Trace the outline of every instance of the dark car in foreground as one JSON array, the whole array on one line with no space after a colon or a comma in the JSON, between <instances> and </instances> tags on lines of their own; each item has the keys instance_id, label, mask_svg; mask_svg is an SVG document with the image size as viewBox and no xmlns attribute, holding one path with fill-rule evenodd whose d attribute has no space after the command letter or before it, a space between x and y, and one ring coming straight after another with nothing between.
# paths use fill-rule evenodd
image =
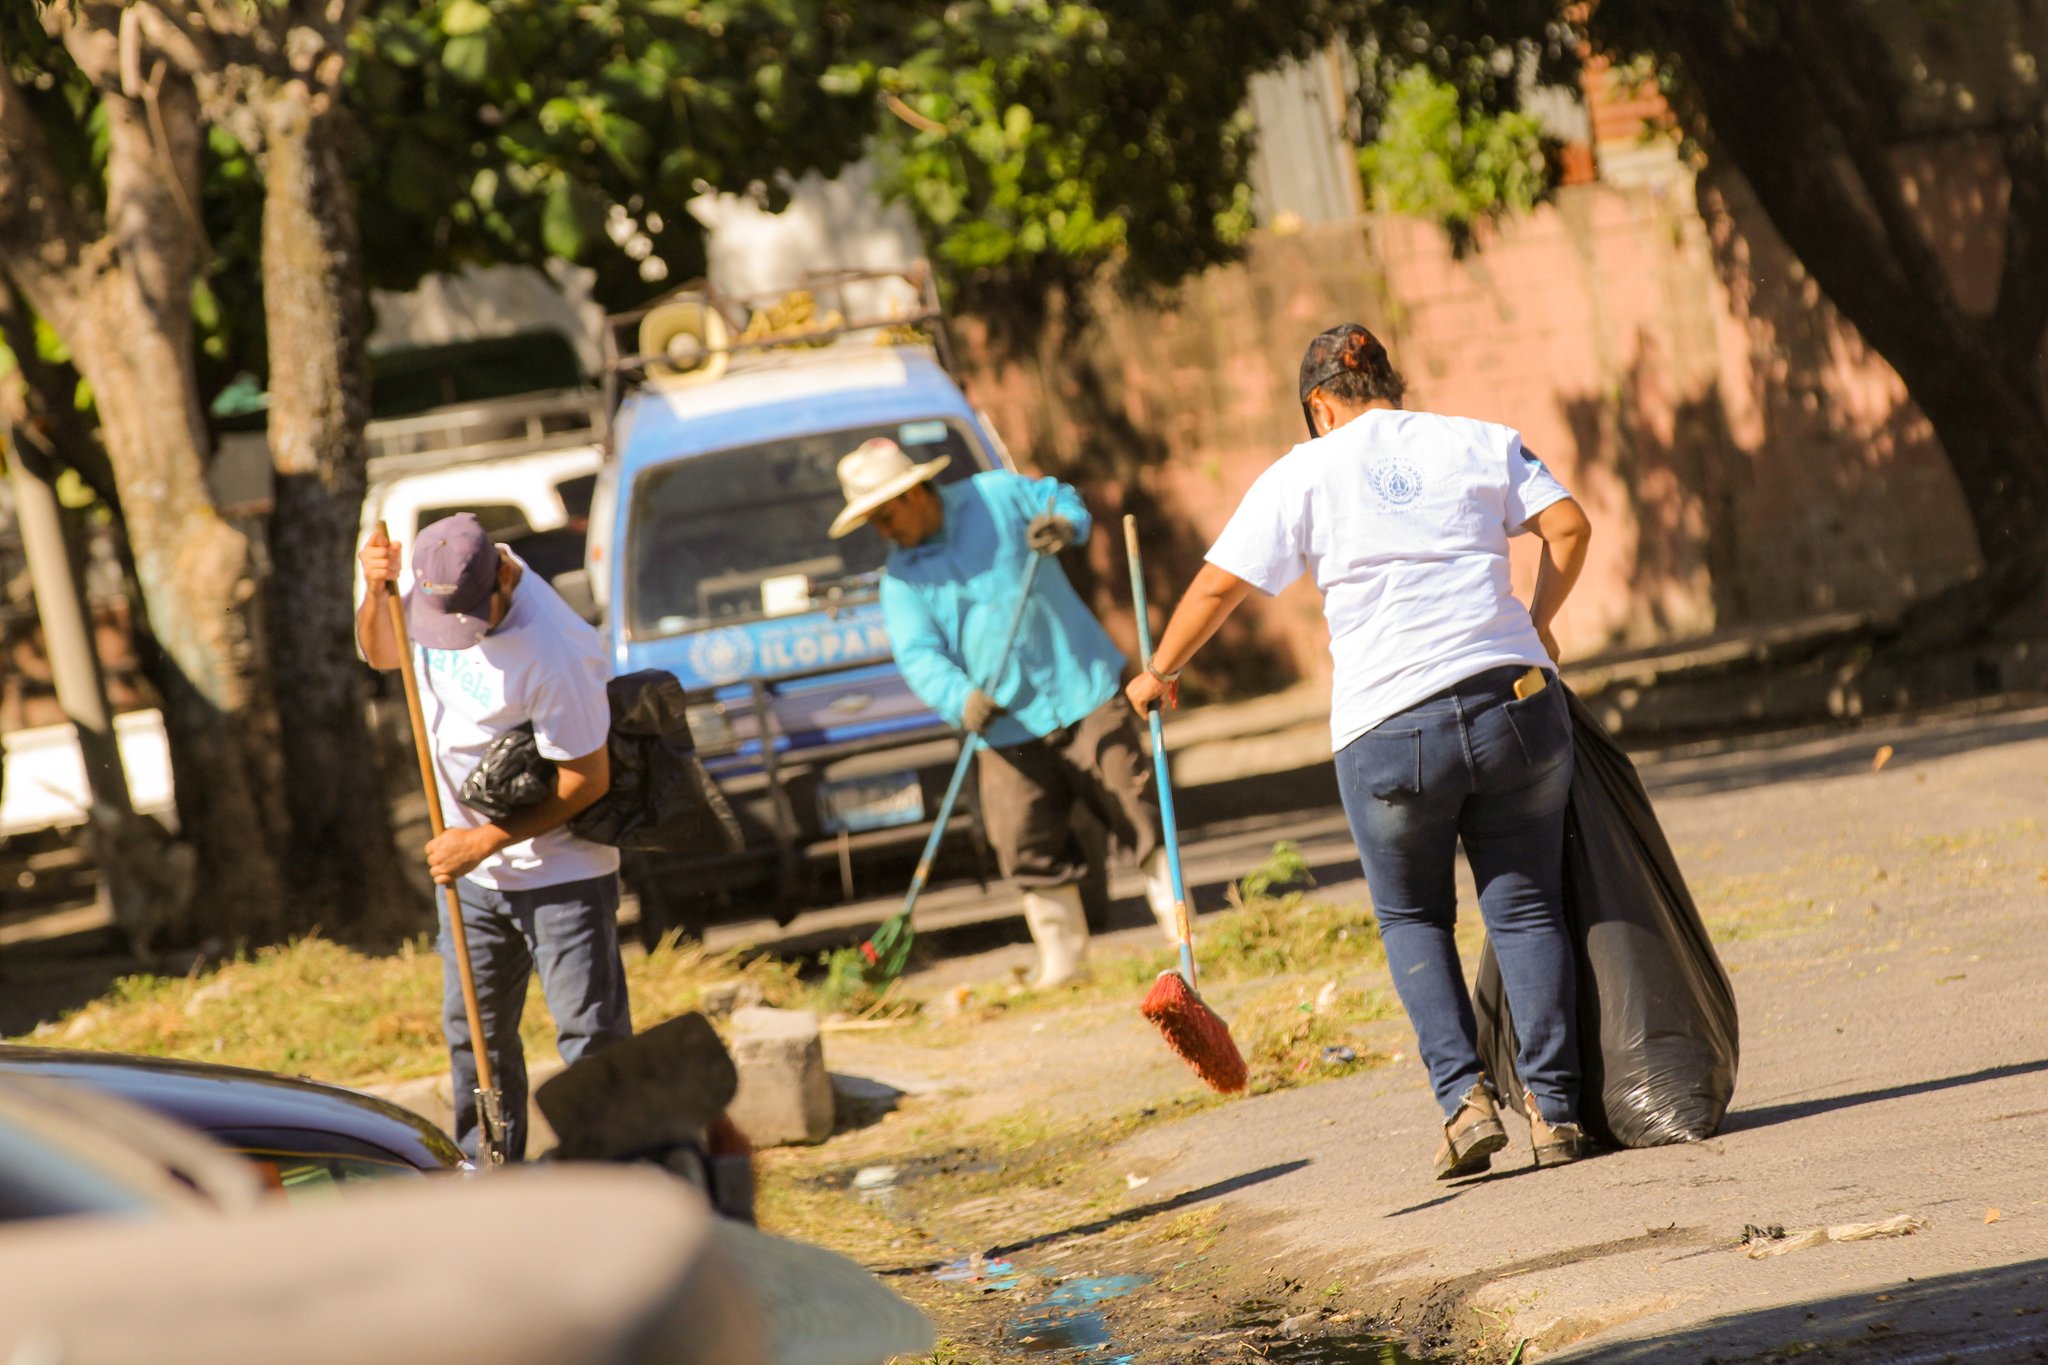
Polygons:
<instances>
[{"instance_id":1,"label":"dark car in foreground","mask_svg":"<svg viewBox=\"0 0 2048 1365\"><path fill-rule=\"evenodd\" d=\"M251 1208L269 1201L261 1173L216 1144L170 1120L107 1095L59 1082L0 1075L0 1232L27 1221L76 1217L191 1218Z\"/></svg>"},{"instance_id":2,"label":"dark car in foreground","mask_svg":"<svg viewBox=\"0 0 2048 1365\"><path fill-rule=\"evenodd\" d=\"M267 1183L292 1195L307 1194L357 1182L459 1170L468 1164L451 1138L424 1118L380 1098L310 1080L221 1065L118 1054L0 1045L0 1077L26 1077L115 1097L200 1132L255 1165Z\"/></svg>"}]
</instances>

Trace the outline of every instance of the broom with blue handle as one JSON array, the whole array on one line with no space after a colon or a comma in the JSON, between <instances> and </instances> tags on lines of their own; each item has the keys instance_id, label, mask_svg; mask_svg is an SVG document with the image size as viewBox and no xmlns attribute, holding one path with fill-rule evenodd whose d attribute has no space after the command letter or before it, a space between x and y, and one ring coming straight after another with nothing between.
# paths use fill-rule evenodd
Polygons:
<instances>
[{"instance_id":1,"label":"broom with blue handle","mask_svg":"<svg viewBox=\"0 0 2048 1365\"><path fill-rule=\"evenodd\" d=\"M1205 1004L1197 993L1191 922L1183 876L1161 709L1156 704L1148 711L1163 838L1174 900L1180 966L1160 973L1141 1006L1142 1014L1156 1025L1170 1048L1187 1062L1201 1080L1222 1094L1244 1091L1248 1080L1247 1067L1224 1021ZM1135 517L1125 515L1124 528L1142 667L1152 667L1152 646Z\"/></svg>"}]
</instances>

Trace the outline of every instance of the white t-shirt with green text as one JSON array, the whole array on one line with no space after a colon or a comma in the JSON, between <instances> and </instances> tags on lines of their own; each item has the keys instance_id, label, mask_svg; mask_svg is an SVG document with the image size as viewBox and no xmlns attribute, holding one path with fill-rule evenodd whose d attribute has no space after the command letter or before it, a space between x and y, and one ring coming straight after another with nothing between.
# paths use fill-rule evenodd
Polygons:
<instances>
[{"instance_id":1,"label":"white t-shirt with green text","mask_svg":"<svg viewBox=\"0 0 2048 1365\"><path fill-rule=\"evenodd\" d=\"M519 577L506 618L473 649L434 650L414 645L414 661L437 774L444 818L449 827L476 827L488 819L458 802L456 794L496 737L523 724L532 723L540 755L554 761L584 757L606 744L611 722L606 687L610 671L602 637L530 568ZM498 890L527 890L615 874L620 858L615 848L581 839L560 827L531 840L508 846L467 874L470 880Z\"/></svg>"}]
</instances>

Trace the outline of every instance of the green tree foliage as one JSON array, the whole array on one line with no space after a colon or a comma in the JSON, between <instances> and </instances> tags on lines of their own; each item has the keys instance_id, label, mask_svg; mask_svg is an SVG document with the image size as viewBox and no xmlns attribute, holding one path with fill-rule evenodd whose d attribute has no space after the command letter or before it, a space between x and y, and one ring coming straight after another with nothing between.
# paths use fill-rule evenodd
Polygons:
<instances>
[{"instance_id":1,"label":"green tree foliage","mask_svg":"<svg viewBox=\"0 0 2048 1365\"><path fill-rule=\"evenodd\" d=\"M1457 89L1418 67L1398 76L1381 117L1379 139L1359 151L1360 168L1369 185L1396 211L1442 223L1460 253L1471 246L1478 225L1531 210L1549 189L1540 121L1514 109L1496 113L1464 104Z\"/></svg>"},{"instance_id":2,"label":"green tree foliage","mask_svg":"<svg viewBox=\"0 0 2048 1365\"><path fill-rule=\"evenodd\" d=\"M1086 271L1119 257L1135 282L1170 282L1233 255L1253 223L1245 180L1252 140L1242 112L1252 74L1364 30L1367 0L1320 0L1292 8L1211 1L1082 4L1043 0L960 0L941 9L899 0L517 0L385 0L363 26L354 92L370 149L364 192L367 257L380 283L398 284L451 260L532 260L551 253L598 267L601 297L614 301L648 289L642 268L606 231L624 210L675 275L695 268L702 250L682 205L702 189L776 188L776 172L833 171L867 151L882 162L885 189L909 204L942 267L957 277L996 275L1030 280Z\"/></svg>"},{"instance_id":3,"label":"green tree foliage","mask_svg":"<svg viewBox=\"0 0 2048 1365\"><path fill-rule=\"evenodd\" d=\"M402 288L427 271L470 262L533 262L553 255L597 268L600 296L620 300L649 292L642 261L650 257L694 270L702 252L684 204L705 186L741 190L782 170L834 172L859 153L873 119L872 99L824 80L856 29L853 4L796 0L429 0L383 0L360 27L351 97L366 138L362 186L366 257L375 284ZM647 245L629 252L607 234L618 207L629 212Z\"/></svg>"},{"instance_id":4,"label":"green tree foliage","mask_svg":"<svg viewBox=\"0 0 2048 1365\"><path fill-rule=\"evenodd\" d=\"M942 9L894 0L376 0L356 28L348 92L356 122L364 265L371 285L404 289L432 270L559 257L594 267L599 299L621 308L702 269L701 236L683 206L706 188L779 194L780 173L833 172L867 152L882 164L884 189L909 205L942 269L956 279L1008 279L1028 285L1072 278L1117 258L1135 283L1164 284L1233 256L1253 224L1246 178L1253 138L1242 112L1253 73L1364 30L1365 0L1329 0L1289 9L1228 3L1067 4L1051 0L965 0ZM256 268L262 187L252 160L224 127L210 129L204 218L212 250L199 307L202 384L211 395L240 372L260 372L266 346ZM76 71L31 21L8 51L40 78L53 136L81 188L94 185L93 104Z\"/></svg>"},{"instance_id":5,"label":"green tree foliage","mask_svg":"<svg viewBox=\"0 0 2048 1365\"><path fill-rule=\"evenodd\" d=\"M1287 8L1217 0L1063 3L1059 0L963 0L943 7L889 0L373 0L355 31L347 96L355 116L365 274L373 286L404 289L432 270L560 257L595 268L599 300L624 308L702 269L702 238L683 206L706 188L780 195L781 173L834 172L865 153L880 161L885 191L907 203L943 271L956 280L1006 280L1028 287L1073 279L1116 259L1133 284L1164 285L1234 256L1254 224L1246 178L1254 139L1243 109L1254 73L1371 32L1369 0L1317 0ZM262 373L266 345L256 267L262 186L253 161L226 128L210 129L203 215L211 248L199 308L202 386L209 397L241 372ZM75 69L30 19L5 52L38 80L53 137L83 193L95 184L93 104Z\"/></svg>"},{"instance_id":6,"label":"green tree foliage","mask_svg":"<svg viewBox=\"0 0 2048 1365\"><path fill-rule=\"evenodd\" d=\"M886 64L836 73L848 83L873 81L898 117L880 129L890 187L913 205L940 259L956 271L1010 273L1029 278L1084 269L1117 255L1133 284L1167 284L1234 255L1253 224L1246 178L1253 139L1244 112L1250 77L1289 58L1308 56L1362 26L1365 4L1249 5L1233 3L1058 3L1054 0L983 0L926 17L892 42L902 55Z\"/></svg>"}]
</instances>

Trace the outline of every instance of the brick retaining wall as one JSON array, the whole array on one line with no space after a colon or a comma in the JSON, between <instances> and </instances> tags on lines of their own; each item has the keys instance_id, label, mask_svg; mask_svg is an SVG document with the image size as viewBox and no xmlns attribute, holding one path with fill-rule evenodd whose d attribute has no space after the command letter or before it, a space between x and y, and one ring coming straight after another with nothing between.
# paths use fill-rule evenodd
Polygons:
<instances>
[{"instance_id":1,"label":"brick retaining wall","mask_svg":"<svg viewBox=\"0 0 2048 1365\"><path fill-rule=\"evenodd\" d=\"M1964 575L1977 563L1972 532L1939 449L1896 377L1821 300L1738 181L1691 177L1675 164L1636 183L1574 185L1461 260L1433 225L1385 216L1260 236L1243 263L1206 272L1166 305L1094 290L1083 322L1055 307L1036 337L1004 348L971 318L960 328L973 371L970 389L1022 461L1080 481L1105 521L1089 550L1086 587L1126 640L1131 636L1117 516L1133 509L1145 527L1155 595L1176 594L1252 477L1304 434L1294 389L1300 349L1316 330L1347 319L1378 330L1411 383L1409 405L1514 424L1585 503L1598 528L1592 561L1559 631L1568 654L1659 644L1827 611L1883 609ZM1236 622L1207 679L1246 691L1328 672L1317 596L1300 585ZM1526 546L1518 546L1518 582L1533 574Z\"/></svg>"}]
</instances>

